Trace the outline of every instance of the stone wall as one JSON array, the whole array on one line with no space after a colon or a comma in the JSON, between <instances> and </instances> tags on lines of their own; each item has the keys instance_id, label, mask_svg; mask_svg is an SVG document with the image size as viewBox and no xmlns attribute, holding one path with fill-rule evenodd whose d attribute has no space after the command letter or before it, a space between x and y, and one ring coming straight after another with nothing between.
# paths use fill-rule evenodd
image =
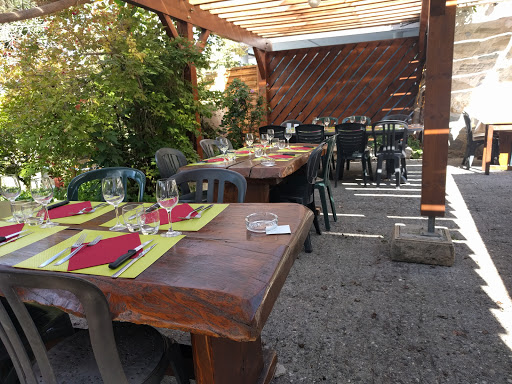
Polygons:
<instances>
[{"instance_id":1,"label":"stone wall","mask_svg":"<svg viewBox=\"0 0 512 384\"><path fill-rule=\"evenodd\" d=\"M508 91L512 85L512 0L473 7L458 8L457 13L454 51L450 129L451 133L449 157L462 157L466 142L465 125L461 114L465 109L475 121L476 134L483 134L482 126L478 124L478 117L495 113L499 113L505 108L512 108L512 103L509 102L511 95Z\"/></svg>"}]
</instances>

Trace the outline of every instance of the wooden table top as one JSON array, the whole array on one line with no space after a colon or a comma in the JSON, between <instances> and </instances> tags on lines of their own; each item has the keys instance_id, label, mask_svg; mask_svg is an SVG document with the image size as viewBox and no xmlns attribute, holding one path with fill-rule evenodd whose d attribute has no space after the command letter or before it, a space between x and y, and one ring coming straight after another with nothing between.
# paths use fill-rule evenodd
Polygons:
<instances>
[{"instance_id":1,"label":"wooden table top","mask_svg":"<svg viewBox=\"0 0 512 384\"><path fill-rule=\"evenodd\" d=\"M296 145L312 147L310 152L296 152L295 158L284 161L276 161L274 166L267 166L261 165L261 161L253 155L247 156L239 156L236 160L225 163L203 163L181 167L178 171L201 168L223 168L232 170L238 172L248 179L281 179L292 174L305 164L306 164L311 152L317 145L311 144L293 143ZM282 154L287 152L283 152L269 151L267 148L267 154Z\"/></svg>"},{"instance_id":2,"label":"wooden table top","mask_svg":"<svg viewBox=\"0 0 512 384\"><path fill-rule=\"evenodd\" d=\"M83 278L93 282L105 293L115 320L175 329L208 336L218 336L238 341L256 340L269 315L291 267L309 231L313 217L310 210L298 204L244 204L231 204L199 232L186 232L187 236L135 279L112 279L108 277L79 275ZM0 258L0 268L7 268L67 239L82 229L109 230L97 225L113 218L113 211L81 225L70 225L70 230L64 230L31 245ZM245 229L245 216L250 213L270 210L279 216L279 224L290 224L292 235L268 235L250 232ZM26 293L25 300L58 307L70 313L81 315L82 311L75 298L67 294L41 290Z\"/></svg>"}]
</instances>

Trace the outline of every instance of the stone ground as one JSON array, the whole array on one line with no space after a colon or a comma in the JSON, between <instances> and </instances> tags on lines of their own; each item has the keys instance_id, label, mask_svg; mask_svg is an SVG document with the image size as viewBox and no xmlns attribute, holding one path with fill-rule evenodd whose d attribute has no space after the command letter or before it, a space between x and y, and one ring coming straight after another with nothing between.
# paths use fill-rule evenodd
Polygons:
<instances>
[{"instance_id":1,"label":"stone ground","mask_svg":"<svg viewBox=\"0 0 512 384\"><path fill-rule=\"evenodd\" d=\"M390 240L394 223L426 225L426 219L419 216L421 188L421 161L408 161L409 183L397 190L386 180L378 189L373 185L363 188L358 165L352 165L344 180L334 191L338 220L331 223L331 231L312 235L314 250L311 254L301 253L294 265L263 331L262 339L266 346L278 352L278 368L272 384L305 383L404 383L491 384L512 383L512 306L510 296L512 288L511 238L510 233L512 172L495 172L486 177L475 165L469 172L453 165L448 168L446 217L436 221L436 225L448 227L454 241L456 257L453 267L446 267L394 262L390 260ZM182 342L188 342L185 334L174 334ZM164 383L173 383L174 379L166 378Z\"/></svg>"}]
</instances>

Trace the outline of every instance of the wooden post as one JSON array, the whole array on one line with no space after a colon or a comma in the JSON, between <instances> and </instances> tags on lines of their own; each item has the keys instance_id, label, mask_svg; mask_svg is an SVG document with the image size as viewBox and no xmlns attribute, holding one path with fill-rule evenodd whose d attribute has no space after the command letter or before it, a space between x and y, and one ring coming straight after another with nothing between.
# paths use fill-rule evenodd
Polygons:
<instances>
[{"instance_id":1,"label":"wooden post","mask_svg":"<svg viewBox=\"0 0 512 384\"><path fill-rule=\"evenodd\" d=\"M267 57L266 52L261 50L257 48L253 48L253 49L257 63L258 73L258 79L259 95L262 95L265 99L265 105L267 109L266 124L270 124L270 112L268 109L269 102L268 87L267 88L268 80L268 72Z\"/></svg>"},{"instance_id":2,"label":"wooden post","mask_svg":"<svg viewBox=\"0 0 512 384\"><path fill-rule=\"evenodd\" d=\"M422 176L421 215L428 216L432 219L439 216L445 216L446 171L448 155L448 145L451 91L451 85L455 23L456 1L436 0L430 0L428 23L428 30L426 60L426 82L424 120L424 146Z\"/></svg>"}]
</instances>

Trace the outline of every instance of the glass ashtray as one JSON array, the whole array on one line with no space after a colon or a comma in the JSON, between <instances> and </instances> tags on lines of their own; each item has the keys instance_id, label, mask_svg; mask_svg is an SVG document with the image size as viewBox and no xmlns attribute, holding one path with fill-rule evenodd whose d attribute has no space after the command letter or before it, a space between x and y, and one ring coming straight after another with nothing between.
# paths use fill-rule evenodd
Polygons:
<instances>
[{"instance_id":1,"label":"glass ashtray","mask_svg":"<svg viewBox=\"0 0 512 384\"><path fill-rule=\"evenodd\" d=\"M273 158L267 157L263 157L261 161L261 164L265 166L271 166L275 165L275 160Z\"/></svg>"},{"instance_id":2,"label":"glass ashtray","mask_svg":"<svg viewBox=\"0 0 512 384\"><path fill-rule=\"evenodd\" d=\"M253 213L249 215L245 218L247 230L260 233L265 233L267 228L270 230L275 228L278 223L278 216L272 213L268 212L261 213Z\"/></svg>"}]
</instances>

